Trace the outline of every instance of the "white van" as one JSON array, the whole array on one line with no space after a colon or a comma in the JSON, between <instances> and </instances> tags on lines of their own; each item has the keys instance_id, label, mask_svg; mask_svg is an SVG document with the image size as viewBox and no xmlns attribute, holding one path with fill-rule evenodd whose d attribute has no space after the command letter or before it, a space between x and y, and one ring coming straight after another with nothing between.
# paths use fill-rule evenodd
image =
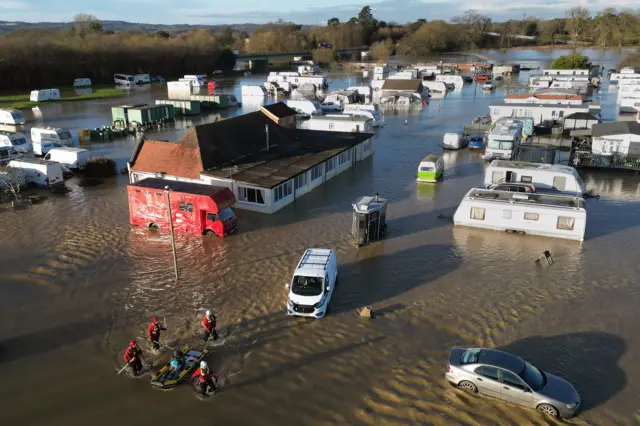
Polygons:
<instances>
[{"instance_id":1,"label":"white van","mask_svg":"<svg viewBox=\"0 0 640 426\"><path fill-rule=\"evenodd\" d=\"M43 156L48 153L51 149L56 148L60 148L64 146L58 142L52 141L43 140L43 141L32 142L33 150L35 155L39 156Z\"/></svg>"},{"instance_id":2,"label":"white van","mask_svg":"<svg viewBox=\"0 0 640 426\"><path fill-rule=\"evenodd\" d=\"M56 100L60 100L60 93L59 89L43 89L41 90L35 90L31 91L30 96L30 101L34 102L38 102Z\"/></svg>"},{"instance_id":3,"label":"white van","mask_svg":"<svg viewBox=\"0 0 640 426\"><path fill-rule=\"evenodd\" d=\"M31 139L33 143L44 141L50 141L57 142L64 146L69 146L73 145L73 140L71 134L69 130L65 128L56 128L48 126L44 127L35 127L31 128Z\"/></svg>"},{"instance_id":4,"label":"white van","mask_svg":"<svg viewBox=\"0 0 640 426\"><path fill-rule=\"evenodd\" d=\"M84 87L91 86L92 84L91 80L88 78L75 78L74 81L73 86L76 87Z\"/></svg>"},{"instance_id":5,"label":"white van","mask_svg":"<svg viewBox=\"0 0 640 426\"><path fill-rule=\"evenodd\" d=\"M64 182L62 165L57 162L49 161L38 159L20 159L9 162L8 166L12 168L21 170L27 184L31 184L42 187L51 187L63 184Z\"/></svg>"},{"instance_id":6,"label":"white van","mask_svg":"<svg viewBox=\"0 0 640 426\"><path fill-rule=\"evenodd\" d=\"M26 153L31 150L31 144L27 140L23 133L11 132L0 132L0 146L9 147L14 148L17 152Z\"/></svg>"},{"instance_id":7,"label":"white van","mask_svg":"<svg viewBox=\"0 0 640 426\"><path fill-rule=\"evenodd\" d=\"M66 147L62 147L58 148L51 148L44 158L45 160L54 161L65 164L72 169L84 169L90 158L91 153L92 152L86 149Z\"/></svg>"},{"instance_id":8,"label":"white van","mask_svg":"<svg viewBox=\"0 0 640 426\"><path fill-rule=\"evenodd\" d=\"M150 78L149 74L138 74L134 75L134 83L139 85L144 84L150 84Z\"/></svg>"},{"instance_id":9,"label":"white van","mask_svg":"<svg viewBox=\"0 0 640 426\"><path fill-rule=\"evenodd\" d=\"M465 145L466 141L460 133L445 133L443 139L443 147L446 149L462 149Z\"/></svg>"},{"instance_id":10,"label":"white van","mask_svg":"<svg viewBox=\"0 0 640 426\"><path fill-rule=\"evenodd\" d=\"M336 255L332 249L307 249L299 262L293 275L291 283L285 286L289 291L287 303L287 314L293 316L301 316L319 319L325 316L338 279Z\"/></svg>"},{"instance_id":11,"label":"white van","mask_svg":"<svg viewBox=\"0 0 640 426\"><path fill-rule=\"evenodd\" d=\"M11 125L23 125L26 121L24 115L21 111L14 109L0 109L0 124Z\"/></svg>"},{"instance_id":12,"label":"white van","mask_svg":"<svg viewBox=\"0 0 640 426\"><path fill-rule=\"evenodd\" d=\"M23 158L23 154L19 153L14 149L9 147L0 147L0 165L4 165L8 163L9 161L17 159Z\"/></svg>"},{"instance_id":13,"label":"white van","mask_svg":"<svg viewBox=\"0 0 640 426\"><path fill-rule=\"evenodd\" d=\"M114 74L114 83L117 85L131 86L135 83L134 76L126 74Z\"/></svg>"}]
</instances>

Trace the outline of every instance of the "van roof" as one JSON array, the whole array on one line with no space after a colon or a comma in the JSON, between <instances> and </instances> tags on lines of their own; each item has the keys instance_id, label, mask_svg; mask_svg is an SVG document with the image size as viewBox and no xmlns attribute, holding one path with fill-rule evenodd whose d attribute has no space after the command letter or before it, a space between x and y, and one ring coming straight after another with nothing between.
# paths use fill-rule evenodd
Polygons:
<instances>
[{"instance_id":1,"label":"van roof","mask_svg":"<svg viewBox=\"0 0 640 426\"><path fill-rule=\"evenodd\" d=\"M520 170L534 170L557 173L573 175L575 174L575 169L569 166L557 164L552 164L528 162L519 161L497 160L493 160L490 165L491 168L522 169Z\"/></svg>"},{"instance_id":2,"label":"van roof","mask_svg":"<svg viewBox=\"0 0 640 426\"><path fill-rule=\"evenodd\" d=\"M429 153L420 161L423 162L429 162L433 163L437 161L440 157L440 155L433 153Z\"/></svg>"},{"instance_id":3,"label":"van roof","mask_svg":"<svg viewBox=\"0 0 640 426\"><path fill-rule=\"evenodd\" d=\"M307 249L301 259L296 270L296 275L301 275L322 276L330 259L331 255L333 251L329 249L324 249L315 248L311 249Z\"/></svg>"},{"instance_id":4,"label":"van roof","mask_svg":"<svg viewBox=\"0 0 640 426\"><path fill-rule=\"evenodd\" d=\"M66 147L60 147L52 148L49 152L55 151L58 152L91 152L87 149L77 148L72 147L68 147L64 146Z\"/></svg>"},{"instance_id":5,"label":"van roof","mask_svg":"<svg viewBox=\"0 0 640 426\"><path fill-rule=\"evenodd\" d=\"M19 159L15 159L10 162L15 162L33 164L46 165L55 164L59 164L59 162L40 159L34 158L23 158Z\"/></svg>"}]
</instances>

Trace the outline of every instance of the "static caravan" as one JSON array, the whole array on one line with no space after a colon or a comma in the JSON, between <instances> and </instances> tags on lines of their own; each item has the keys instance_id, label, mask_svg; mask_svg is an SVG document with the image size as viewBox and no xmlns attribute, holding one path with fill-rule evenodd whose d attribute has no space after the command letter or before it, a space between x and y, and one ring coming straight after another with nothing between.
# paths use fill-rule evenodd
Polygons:
<instances>
[{"instance_id":1,"label":"static caravan","mask_svg":"<svg viewBox=\"0 0 640 426\"><path fill-rule=\"evenodd\" d=\"M462 77L459 75L437 75L436 77L436 81L440 81L446 83L453 84L457 90L461 89L464 85L464 81Z\"/></svg>"},{"instance_id":2,"label":"static caravan","mask_svg":"<svg viewBox=\"0 0 640 426\"><path fill-rule=\"evenodd\" d=\"M193 86L193 80L182 80L182 79L178 81L171 81L167 82L167 86L168 92L181 92L190 93L191 89Z\"/></svg>"},{"instance_id":3,"label":"static caravan","mask_svg":"<svg viewBox=\"0 0 640 426\"><path fill-rule=\"evenodd\" d=\"M63 171L61 164L57 162L37 159L20 159L9 162L8 166L13 168L20 169L24 177L27 184L29 184L41 187L51 187L64 184Z\"/></svg>"},{"instance_id":4,"label":"static caravan","mask_svg":"<svg viewBox=\"0 0 640 426\"><path fill-rule=\"evenodd\" d=\"M531 194L473 188L467 193L455 213L454 220L455 225L509 232L583 241L586 227L586 212L583 198L561 195Z\"/></svg>"},{"instance_id":5,"label":"static caravan","mask_svg":"<svg viewBox=\"0 0 640 426\"><path fill-rule=\"evenodd\" d=\"M422 83L424 87L428 88L430 92L445 93L447 92L447 88L445 83L441 81L423 81Z\"/></svg>"},{"instance_id":6,"label":"static caravan","mask_svg":"<svg viewBox=\"0 0 640 426\"><path fill-rule=\"evenodd\" d=\"M371 86L352 86L345 89L348 91L352 91L357 92L357 94L361 101L364 100L361 98L367 98L372 96L373 92Z\"/></svg>"},{"instance_id":7,"label":"static caravan","mask_svg":"<svg viewBox=\"0 0 640 426\"><path fill-rule=\"evenodd\" d=\"M267 91L263 86L253 85L243 85L241 89L241 93L243 97L264 97L267 95Z\"/></svg>"},{"instance_id":8,"label":"static caravan","mask_svg":"<svg viewBox=\"0 0 640 426\"><path fill-rule=\"evenodd\" d=\"M207 85L206 84L206 80L202 77L198 75L186 75L182 78L178 80L181 81L191 81L193 87L198 87Z\"/></svg>"},{"instance_id":9,"label":"static caravan","mask_svg":"<svg viewBox=\"0 0 640 426\"><path fill-rule=\"evenodd\" d=\"M417 182L427 182L434 183L438 181L442 175L444 171L444 162L441 155L434 154L427 154L421 161L418 168L417 177Z\"/></svg>"},{"instance_id":10,"label":"static caravan","mask_svg":"<svg viewBox=\"0 0 640 426\"><path fill-rule=\"evenodd\" d=\"M636 79L640 77L640 72L635 72L635 70L631 68L622 69L620 73L612 73L610 77L610 81L613 82L618 83L623 80L632 79Z\"/></svg>"},{"instance_id":11,"label":"static caravan","mask_svg":"<svg viewBox=\"0 0 640 426\"><path fill-rule=\"evenodd\" d=\"M373 127L380 127L384 126L384 119L380 112L377 104L363 105L365 104L353 104L351 105L347 105L344 107L343 114L351 115L352 116L362 118L369 118L373 120Z\"/></svg>"},{"instance_id":12,"label":"static caravan","mask_svg":"<svg viewBox=\"0 0 640 426\"><path fill-rule=\"evenodd\" d=\"M518 64L512 64L510 65L497 65L493 67L492 73L494 77L499 75L506 76L521 72L520 71L520 65Z\"/></svg>"},{"instance_id":13,"label":"static caravan","mask_svg":"<svg viewBox=\"0 0 640 426\"><path fill-rule=\"evenodd\" d=\"M76 87L84 87L91 86L92 84L91 80L88 78L76 78L75 80L74 78L73 86Z\"/></svg>"},{"instance_id":14,"label":"static caravan","mask_svg":"<svg viewBox=\"0 0 640 426\"><path fill-rule=\"evenodd\" d=\"M23 133L13 132L0 132L0 146L7 147L11 147L18 152L25 153L29 152L32 148L31 143L29 143Z\"/></svg>"},{"instance_id":15,"label":"static caravan","mask_svg":"<svg viewBox=\"0 0 640 426\"><path fill-rule=\"evenodd\" d=\"M388 77L390 79L404 79L408 80L417 79L418 77L418 70L414 69L409 69L407 70L399 71Z\"/></svg>"},{"instance_id":16,"label":"static caravan","mask_svg":"<svg viewBox=\"0 0 640 426\"><path fill-rule=\"evenodd\" d=\"M126 74L114 74L114 82L117 86L118 85L130 86L136 83L135 82L134 76Z\"/></svg>"},{"instance_id":17,"label":"static caravan","mask_svg":"<svg viewBox=\"0 0 640 426\"><path fill-rule=\"evenodd\" d=\"M521 120L506 118L500 118L493 123L489 131L486 148L482 158L486 160L499 158L511 160L514 151L521 143L523 134L524 122Z\"/></svg>"},{"instance_id":18,"label":"static caravan","mask_svg":"<svg viewBox=\"0 0 640 426\"><path fill-rule=\"evenodd\" d=\"M67 128L56 128L48 126L43 127L35 127L31 128L31 139L34 144L37 142L48 141L58 142L62 145L69 146L73 145L73 141L71 133Z\"/></svg>"},{"instance_id":19,"label":"static caravan","mask_svg":"<svg viewBox=\"0 0 640 426\"><path fill-rule=\"evenodd\" d=\"M637 85L628 85L620 86L618 89L618 103L621 99L625 98L630 97L636 97L636 95L640 94L640 84L635 84Z\"/></svg>"},{"instance_id":20,"label":"static caravan","mask_svg":"<svg viewBox=\"0 0 640 426\"><path fill-rule=\"evenodd\" d=\"M371 86L374 91L375 92L380 91L382 88L386 80L382 79L375 79L371 81Z\"/></svg>"},{"instance_id":21,"label":"static caravan","mask_svg":"<svg viewBox=\"0 0 640 426\"><path fill-rule=\"evenodd\" d=\"M308 130L316 130L342 132L365 133L371 133L373 130L373 120L364 118L353 117L344 115L326 115L324 116L316 116L304 121L300 122L298 128Z\"/></svg>"},{"instance_id":22,"label":"static caravan","mask_svg":"<svg viewBox=\"0 0 640 426\"><path fill-rule=\"evenodd\" d=\"M24 115L20 110L14 109L0 109L0 124L11 125L23 125L26 121Z\"/></svg>"},{"instance_id":23,"label":"static caravan","mask_svg":"<svg viewBox=\"0 0 640 426\"><path fill-rule=\"evenodd\" d=\"M30 101L35 102L39 102L55 100L60 100L60 93L59 89L43 89L31 91L30 96Z\"/></svg>"},{"instance_id":24,"label":"static caravan","mask_svg":"<svg viewBox=\"0 0 640 426\"><path fill-rule=\"evenodd\" d=\"M10 147L0 147L0 165L4 165L8 163L9 161L17 159L23 158L24 155L21 153L19 153L14 149Z\"/></svg>"},{"instance_id":25,"label":"static caravan","mask_svg":"<svg viewBox=\"0 0 640 426\"><path fill-rule=\"evenodd\" d=\"M484 185L507 182L533 184L537 191L543 191L558 192L573 195L582 196L584 192L584 186L583 182L575 168L567 166L515 161L509 161L493 160L485 172Z\"/></svg>"},{"instance_id":26,"label":"static caravan","mask_svg":"<svg viewBox=\"0 0 640 426\"><path fill-rule=\"evenodd\" d=\"M528 117L534 119L534 126L546 121L560 121L566 116L574 113L581 112L589 113L594 109L598 109L587 104L577 105L532 104L524 103L504 103L490 105L490 113L492 121L495 122L500 118L509 117Z\"/></svg>"},{"instance_id":27,"label":"static caravan","mask_svg":"<svg viewBox=\"0 0 640 426\"><path fill-rule=\"evenodd\" d=\"M317 75L311 75L307 76L293 77L293 82L299 86L308 83L315 85L318 89L327 88L328 86L328 81L325 76ZM287 81L291 81L288 78Z\"/></svg>"},{"instance_id":28,"label":"static caravan","mask_svg":"<svg viewBox=\"0 0 640 426\"><path fill-rule=\"evenodd\" d=\"M620 100L619 111L622 113L634 113L637 111L635 107L640 104L640 93L634 93L625 97Z\"/></svg>"},{"instance_id":29,"label":"static caravan","mask_svg":"<svg viewBox=\"0 0 640 426\"><path fill-rule=\"evenodd\" d=\"M295 110L299 113L311 116L318 115L322 115L322 110L321 106L319 102L315 100L287 100L286 103L287 106Z\"/></svg>"},{"instance_id":30,"label":"static caravan","mask_svg":"<svg viewBox=\"0 0 640 426\"><path fill-rule=\"evenodd\" d=\"M149 74L137 74L135 75L134 76L134 83L138 85L145 84L150 84L151 81L150 78Z\"/></svg>"}]
</instances>

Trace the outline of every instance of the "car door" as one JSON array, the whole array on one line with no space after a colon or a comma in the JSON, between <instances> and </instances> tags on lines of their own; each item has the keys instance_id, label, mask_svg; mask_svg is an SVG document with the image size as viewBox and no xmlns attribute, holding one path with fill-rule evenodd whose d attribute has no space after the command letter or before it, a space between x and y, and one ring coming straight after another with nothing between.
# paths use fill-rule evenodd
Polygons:
<instances>
[{"instance_id":1,"label":"car door","mask_svg":"<svg viewBox=\"0 0 640 426\"><path fill-rule=\"evenodd\" d=\"M529 407L532 406L533 400L533 394L531 390L518 376L511 372L506 370L500 369L500 373L502 385L501 388L502 399L521 405Z\"/></svg>"},{"instance_id":2,"label":"car door","mask_svg":"<svg viewBox=\"0 0 640 426\"><path fill-rule=\"evenodd\" d=\"M490 366L482 365L484 366L477 367L474 371L475 375L475 383L480 393L499 398L501 397L501 389L502 385L499 380L499 374L497 368Z\"/></svg>"}]
</instances>

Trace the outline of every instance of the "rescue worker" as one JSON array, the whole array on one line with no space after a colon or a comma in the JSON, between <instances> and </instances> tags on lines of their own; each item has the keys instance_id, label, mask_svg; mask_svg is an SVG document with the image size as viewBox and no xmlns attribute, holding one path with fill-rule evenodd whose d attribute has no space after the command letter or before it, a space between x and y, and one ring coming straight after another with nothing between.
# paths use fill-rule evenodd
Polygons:
<instances>
[{"instance_id":1,"label":"rescue worker","mask_svg":"<svg viewBox=\"0 0 640 426\"><path fill-rule=\"evenodd\" d=\"M207 310L202 320L202 324L204 328L203 341L207 341L212 335L214 340L218 340L218 335L216 330L217 320L216 316L212 314L211 310Z\"/></svg>"},{"instance_id":2,"label":"rescue worker","mask_svg":"<svg viewBox=\"0 0 640 426\"><path fill-rule=\"evenodd\" d=\"M200 389L202 395L206 396L210 392L215 392L217 389L215 382L217 382L217 378L214 372L210 369L205 361L200 361L200 367L193 374L191 378L193 379L198 377L196 384Z\"/></svg>"},{"instance_id":3,"label":"rescue worker","mask_svg":"<svg viewBox=\"0 0 640 426\"><path fill-rule=\"evenodd\" d=\"M142 352L140 348L136 344L135 340L130 340L129 346L126 350L124 354L124 359L132 369L134 376L138 375L142 368L142 361L141 363Z\"/></svg>"},{"instance_id":4,"label":"rescue worker","mask_svg":"<svg viewBox=\"0 0 640 426\"><path fill-rule=\"evenodd\" d=\"M157 317L152 317L152 323L148 326L148 330L147 337L152 342L153 349L158 350L160 347L159 343L160 333L161 330L167 330L158 321Z\"/></svg>"},{"instance_id":5,"label":"rescue worker","mask_svg":"<svg viewBox=\"0 0 640 426\"><path fill-rule=\"evenodd\" d=\"M175 350L174 350L172 359L170 363L171 369L175 372L179 371L182 368L183 364L183 354L181 350L177 349Z\"/></svg>"}]
</instances>

